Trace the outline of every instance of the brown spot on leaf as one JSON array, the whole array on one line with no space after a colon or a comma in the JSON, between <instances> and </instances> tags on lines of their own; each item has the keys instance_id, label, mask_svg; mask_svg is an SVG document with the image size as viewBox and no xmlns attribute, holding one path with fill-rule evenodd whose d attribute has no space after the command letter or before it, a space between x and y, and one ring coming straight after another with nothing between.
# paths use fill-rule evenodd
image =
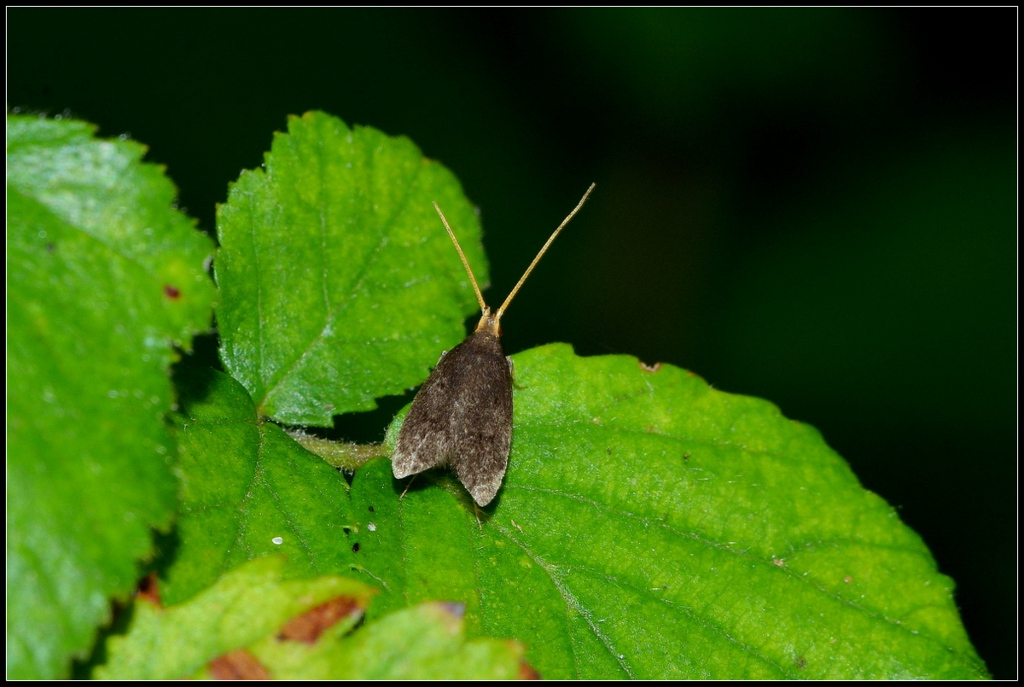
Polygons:
<instances>
[{"instance_id":1,"label":"brown spot on leaf","mask_svg":"<svg viewBox=\"0 0 1024 687\"><path fill-rule=\"evenodd\" d=\"M843 578L843 582L848 584L852 582L852 577L848 575Z\"/></svg>"},{"instance_id":2,"label":"brown spot on leaf","mask_svg":"<svg viewBox=\"0 0 1024 687\"><path fill-rule=\"evenodd\" d=\"M804 669L806 666L806 659L802 655L798 655L795 659L795 664L798 669Z\"/></svg>"},{"instance_id":3,"label":"brown spot on leaf","mask_svg":"<svg viewBox=\"0 0 1024 687\"><path fill-rule=\"evenodd\" d=\"M777 558L773 558L772 563L773 561L773 564L779 567L783 567L785 564L784 560L782 559Z\"/></svg>"},{"instance_id":4,"label":"brown spot on leaf","mask_svg":"<svg viewBox=\"0 0 1024 687\"><path fill-rule=\"evenodd\" d=\"M157 574L153 572L146 576L139 584L136 594L136 598L141 601L145 601L157 607L162 607L159 591Z\"/></svg>"},{"instance_id":5,"label":"brown spot on leaf","mask_svg":"<svg viewBox=\"0 0 1024 687\"><path fill-rule=\"evenodd\" d=\"M256 680L268 680L271 676L267 670L254 656L244 649L240 649L225 654L214 659L209 665L209 669L214 679L225 680L251 679Z\"/></svg>"},{"instance_id":6,"label":"brown spot on leaf","mask_svg":"<svg viewBox=\"0 0 1024 687\"><path fill-rule=\"evenodd\" d=\"M651 373L655 373L659 371L662 367L662 363L657 362L652 365L648 365L641 361L638 361L640 367L645 371Z\"/></svg>"},{"instance_id":7,"label":"brown spot on leaf","mask_svg":"<svg viewBox=\"0 0 1024 687\"><path fill-rule=\"evenodd\" d=\"M354 615L360 615L363 609L353 597L340 596L328 601L288 621L278 635L278 640L286 640L299 641L309 644L314 644L322 633L344 618Z\"/></svg>"},{"instance_id":8,"label":"brown spot on leaf","mask_svg":"<svg viewBox=\"0 0 1024 687\"><path fill-rule=\"evenodd\" d=\"M165 296L172 300L178 300L181 294L179 289L169 284L165 284L163 288Z\"/></svg>"},{"instance_id":9,"label":"brown spot on leaf","mask_svg":"<svg viewBox=\"0 0 1024 687\"><path fill-rule=\"evenodd\" d=\"M520 661L518 668L518 673L517 678L521 680L540 680L541 676L535 668L524 661Z\"/></svg>"}]
</instances>

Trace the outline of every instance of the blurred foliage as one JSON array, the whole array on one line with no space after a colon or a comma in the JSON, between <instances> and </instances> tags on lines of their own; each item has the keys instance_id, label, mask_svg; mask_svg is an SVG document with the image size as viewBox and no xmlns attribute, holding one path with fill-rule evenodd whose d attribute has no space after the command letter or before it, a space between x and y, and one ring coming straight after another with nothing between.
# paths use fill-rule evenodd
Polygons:
<instances>
[{"instance_id":1,"label":"blurred foliage","mask_svg":"<svg viewBox=\"0 0 1024 687\"><path fill-rule=\"evenodd\" d=\"M958 604L975 645L995 677L1015 677L1015 486L1015 312L1010 311L1015 252L1016 10L503 10L117 10L13 8L8 11L8 107L55 114L64 111L103 125L102 136L137 135L183 190L180 201L212 233L214 210L240 169L258 166L268 130L285 128L285 116L319 108L412 140L456 174L481 210L495 293L506 294L539 244L590 180L599 191L521 294L505 322L508 352L552 341L569 341L583 354L622 352L683 365L728 391L761 395L780 404L784 413L817 426L868 487L901 508L901 517L928 541L941 569L958 580ZM374 440L405 398L336 428L346 439Z\"/></svg>"},{"instance_id":2,"label":"blurred foliage","mask_svg":"<svg viewBox=\"0 0 1024 687\"><path fill-rule=\"evenodd\" d=\"M423 604L401 610L363 628L359 624L375 589L343 577L324 576L300 580L286 578L282 556L254 560L233 570L188 603L167 607L145 601L137 603L126 633L110 640L110 661L96 671L99 679L179 679L185 675L207 680L244 677L248 679L508 679L519 674L522 648L513 642L489 639L466 640L460 608L455 604Z\"/></svg>"},{"instance_id":3,"label":"blurred foliage","mask_svg":"<svg viewBox=\"0 0 1024 687\"><path fill-rule=\"evenodd\" d=\"M173 518L177 485L172 460L176 451L163 416L173 399L167 370L178 349L189 349L193 331L208 329L215 288L202 266L214 247L209 238L195 231L189 218L171 209L174 189L157 165L139 163L146 149L134 141L99 141L92 138L93 125L13 115L7 118L8 337L7 491L8 677L18 679L63 678L72 656L85 656L94 642L96 626L110 621L110 597L125 600L138 577L137 559L152 556L152 529L169 530Z\"/></svg>"}]
</instances>

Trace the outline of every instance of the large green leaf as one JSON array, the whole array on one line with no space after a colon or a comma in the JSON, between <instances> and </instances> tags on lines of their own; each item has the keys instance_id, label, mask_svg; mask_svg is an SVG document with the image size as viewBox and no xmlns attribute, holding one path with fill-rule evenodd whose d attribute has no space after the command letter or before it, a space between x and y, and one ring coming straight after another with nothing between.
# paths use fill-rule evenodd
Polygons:
<instances>
[{"instance_id":1,"label":"large green leaf","mask_svg":"<svg viewBox=\"0 0 1024 687\"><path fill-rule=\"evenodd\" d=\"M814 428L788 420L767 401L712 391L700 377L671 366L646 367L627 356L578 358L567 345L552 345L516 355L515 432L509 470L499 500L479 530L461 487L415 489L397 504L379 485L388 481L386 461L356 475L352 500L390 511L399 525L362 535L362 567L388 584L379 608L437 596L468 599L485 634L516 637L528 646L527 659L547 677L738 678L781 677L837 678L980 677L986 674L962 627L952 597L953 581L939 574L925 545L879 497L862 489L842 459L829 449ZM445 574L438 574L438 560L447 561Z\"/></svg>"},{"instance_id":2,"label":"large green leaf","mask_svg":"<svg viewBox=\"0 0 1024 687\"><path fill-rule=\"evenodd\" d=\"M136 561L151 549L150 527L168 527L174 509L176 484L170 463L177 449L162 420L172 401L167 369L173 355L172 344L188 347L192 331L208 327L213 290L202 264L212 251L210 240L194 230L191 221L171 208L175 191L159 167L138 162L146 148L131 141L96 141L90 124L10 116L7 120L8 280L8 593L7 658L8 678L53 678L67 676L71 657L89 649L97 625L109 616L109 598L126 596L137 577Z\"/></svg>"},{"instance_id":3,"label":"large green leaf","mask_svg":"<svg viewBox=\"0 0 1024 687\"><path fill-rule=\"evenodd\" d=\"M227 562L286 550L292 572L355 573L383 589L369 611L371 619L426 600L464 602L470 634L515 638L527 647L527 660L547 678L670 677L753 678L983 677L986 672L964 633L952 597L952 581L938 573L926 547L880 498L862 489L848 468L811 427L787 420L768 402L711 390L700 378L672 366L645 367L630 357L578 358L563 344L516 355L515 435L508 474L495 505L477 513L461 485L444 472L421 477L404 498L386 459L372 460L357 472L347 496L341 479L270 424L261 424L239 386L221 374L208 372L202 403L187 405L185 484L204 483L201 498L188 486L177 561L167 572L175 602L210 583L196 573L202 560Z\"/></svg>"},{"instance_id":4,"label":"large green leaf","mask_svg":"<svg viewBox=\"0 0 1024 687\"><path fill-rule=\"evenodd\" d=\"M401 392L421 382L442 349L450 348L463 337L462 319L476 308L472 289L431 203L435 200L446 213L480 282L486 282L487 266L479 241L479 221L453 175L441 165L425 158L407 138L390 138L373 128L349 128L337 118L316 112L289 120L289 133L276 135L263 169L244 172L230 190L228 203L218 209L218 230L221 246L215 269L223 300L217 312L221 341L221 356L228 371L251 393L259 415L294 424L330 426L334 414L374 408L376 397Z\"/></svg>"}]
</instances>

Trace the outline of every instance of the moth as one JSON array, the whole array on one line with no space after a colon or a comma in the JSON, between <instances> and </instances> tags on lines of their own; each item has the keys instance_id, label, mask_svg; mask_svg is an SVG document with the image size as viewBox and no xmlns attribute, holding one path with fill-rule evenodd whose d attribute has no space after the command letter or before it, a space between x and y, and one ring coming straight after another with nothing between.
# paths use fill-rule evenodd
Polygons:
<instances>
[{"instance_id":1,"label":"moth","mask_svg":"<svg viewBox=\"0 0 1024 687\"><path fill-rule=\"evenodd\" d=\"M484 507L493 500L502 483L507 467L513 430L512 359L505 356L500 339L501 334L500 321L508 306L531 272L557 236L584 204L596 185L592 183L581 200L550 236L500 308L494 314L486 304L467 260L450 226L436 202L434 206L452 241L468 274L483 313L474 331L463 342L441 356L436 366L415 397L399 434L392 460L394 478L399 479L436 467L450 467L477 504Z\"/></svg>"}]
</instances>

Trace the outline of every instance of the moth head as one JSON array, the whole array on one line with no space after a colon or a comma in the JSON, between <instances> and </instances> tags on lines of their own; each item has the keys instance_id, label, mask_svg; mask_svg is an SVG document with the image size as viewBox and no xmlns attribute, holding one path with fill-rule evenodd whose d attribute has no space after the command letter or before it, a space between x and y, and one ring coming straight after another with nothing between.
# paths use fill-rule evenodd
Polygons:
<instances>
[{"instance_id":1,"label":"moth head","mask_svg":"<svg viewBox=\"0 0 1024 687\"><path fill-rule=\"evenodd\" d=\"M489 307L484 306L482 310L482 315L476 327L475 331L487 331L496 337L500 337L502 332L500 325L500 320L498 316L492 314Z\"/></svg>"}]
</instances>

